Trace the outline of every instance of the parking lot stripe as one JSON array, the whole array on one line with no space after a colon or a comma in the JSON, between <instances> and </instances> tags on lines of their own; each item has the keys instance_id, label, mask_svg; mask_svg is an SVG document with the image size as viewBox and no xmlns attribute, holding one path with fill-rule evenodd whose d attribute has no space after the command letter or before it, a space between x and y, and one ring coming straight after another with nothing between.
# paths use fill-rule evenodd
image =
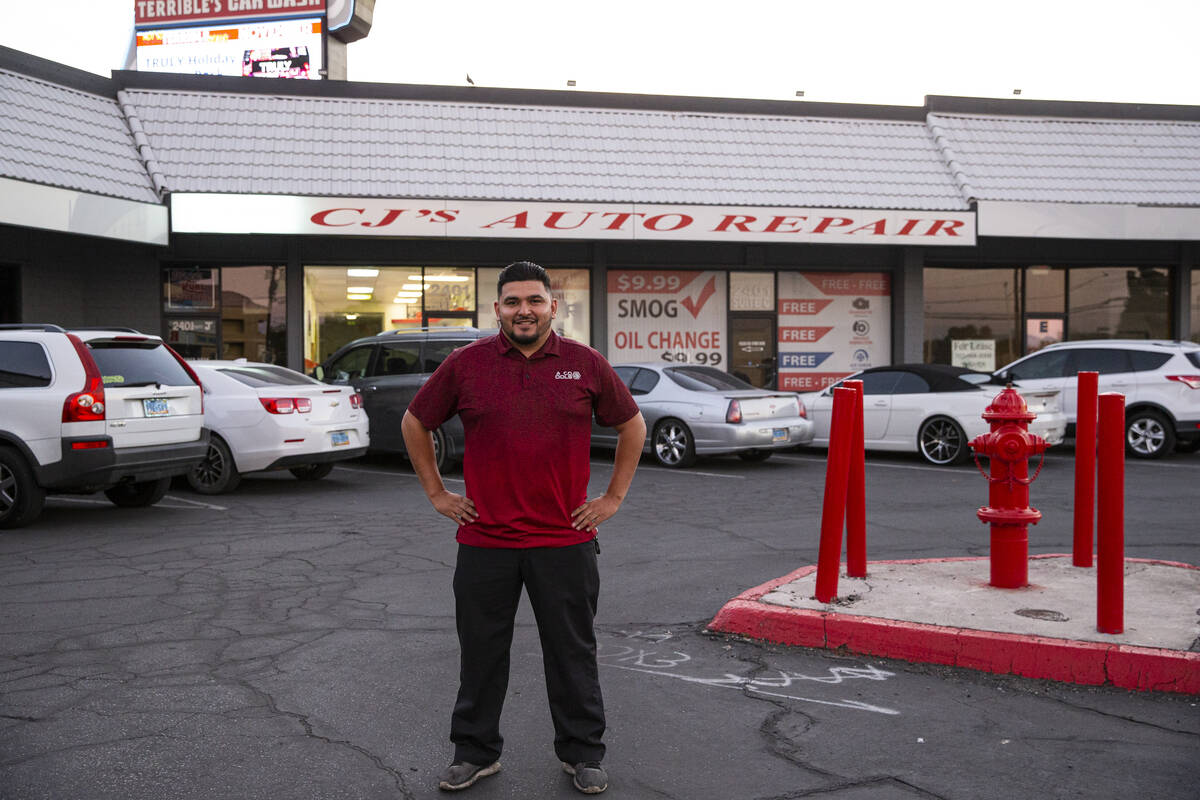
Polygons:
<instances>
[{"instance_id":1,"label":"parking lot stripe","mask_svg":"<svg viewBox=\"0 0 1200 800\"><path fill-rule=\"evenodd\" d=\"M222 506L169 495L166 495L164 499L176 501L212 509L225 511L229 508Z\"/></svg>"},{"instance_id":2,"label":"parking lot stripe","mask_svg":"<svg viewBox=\"0 0 1200 800\"><path fill-rule=\"evenodd\" d=\"M670 469L652 466L639 466L638 471L652 471L683 475L694 475L723 478L744 480L746 476L705 472L689 469ZM591 465L611 468L613 462L597 461L592 460Z\"/></svg>"}]
</instances>

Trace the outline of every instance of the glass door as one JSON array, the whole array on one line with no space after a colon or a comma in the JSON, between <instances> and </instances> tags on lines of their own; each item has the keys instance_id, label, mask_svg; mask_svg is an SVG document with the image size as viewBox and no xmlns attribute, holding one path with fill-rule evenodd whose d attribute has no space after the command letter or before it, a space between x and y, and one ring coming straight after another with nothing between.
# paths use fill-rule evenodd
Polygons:
<instances>
[{"instance_id":1,"label":"glass door","mask_svg":"<svg viewBox=\"0 0 1200 800\"><path fill-rule=\"evenodd\" d=\"M776 356L775 323L773 316L763 315L759 316L735 316L730 319L730 353L729 372L756 387L775 388L776 380Z\"/></svg>"}]
</instances>

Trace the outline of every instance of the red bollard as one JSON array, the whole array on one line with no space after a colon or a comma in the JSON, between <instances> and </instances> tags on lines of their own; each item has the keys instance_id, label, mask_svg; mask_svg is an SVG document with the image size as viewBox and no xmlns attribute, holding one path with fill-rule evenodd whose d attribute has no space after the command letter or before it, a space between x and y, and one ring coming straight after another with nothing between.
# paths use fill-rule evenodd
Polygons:
<instances>
[{"instance_id":1,"label":"red bollard","mask_svg":"<svg viewBox=\"0 0 1200 800\"><path fill-rule=\"evenodd\" d=\"M1097 523L1097 630L1102 633L1118 634L1123 632L1124 520L1125 396L1118 393L1099 394L1099 422L1098 459L1099 469Z\"/></svg>"},{"instance_id":2,"label":"red bollard","mask_svg":"<svg viewBox=\"0 0 1200 800\"><path fill-rule=\"evenodd\" d=\"M1073 565L1080 567L1091 567L1093 563L1093 538L1095 503L1098 371L1078 372L1077 417L1075 432L1075 494L1073 550Z\"/></svg>"},{"instance_id":3,"label":"red bollard","mask_svg":"<svg viewBox=\"0 0 1200 800\"><path fill-rule=\"evenodd\" d=\"M851 438L854 424L854 404L855 394L852 389L836 388L833 392L833 402L829 449L828 453L815 591L815 598L821 603L829 603L836 597L840 563L842 536L846 511L847 486L850 461Z\"/></svg>"},{"instance_id":4,"label":"red bollard","mask_svg":"<svg viewBox=\"0 0 1200 800\"><path fill-rule=\"evenodd\" d=\"M855 421L851 439L846 511L847 555L847 573L848 577L863 578L867 577L865 517L865 454L864 450L863 385L862 380L846 380L841 385L855 391Z\"/></svg>"}]
</instances>

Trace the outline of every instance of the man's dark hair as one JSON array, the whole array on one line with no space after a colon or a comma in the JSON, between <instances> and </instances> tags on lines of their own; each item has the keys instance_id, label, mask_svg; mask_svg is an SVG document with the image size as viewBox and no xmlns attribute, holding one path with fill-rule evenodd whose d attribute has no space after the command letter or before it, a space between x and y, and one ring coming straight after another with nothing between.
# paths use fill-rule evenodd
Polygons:
<instances>
[{"instance_id":1,"label":"man's dark hair","mask_svg":"<svg viewBox=\"0 0 1200 800\"><path fill-rule=\"evenodd\" d=\"M552 291L550 279L545 268L531 261L517 261L506 266L499 275L497 286L497 298L503 294L503 287L506 283L522 281L536 280L542 282L546 288L548 295Z\"/></svg>"}]
</instances>

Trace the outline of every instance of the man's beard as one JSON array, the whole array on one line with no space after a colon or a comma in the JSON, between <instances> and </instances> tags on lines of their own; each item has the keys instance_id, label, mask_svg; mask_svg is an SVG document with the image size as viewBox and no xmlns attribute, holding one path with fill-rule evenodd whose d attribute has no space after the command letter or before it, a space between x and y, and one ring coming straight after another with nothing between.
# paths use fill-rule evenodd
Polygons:
<instances>
[{"instance_id":1,"label":"man's beard","mask_svg":"<svg viewBox=\"0 0 1200 800\"><path fill-rule=\"evenodd\" d=\"M507 329L504 329L504 333L515 343L525 345L535 343L542 334L549 328L550 320L546 320L544 326L541 319L533 318L534 329L532 333L526 334L521 334L516 331L517 319L510 323Z\"/></svg>"}]
</instances>

